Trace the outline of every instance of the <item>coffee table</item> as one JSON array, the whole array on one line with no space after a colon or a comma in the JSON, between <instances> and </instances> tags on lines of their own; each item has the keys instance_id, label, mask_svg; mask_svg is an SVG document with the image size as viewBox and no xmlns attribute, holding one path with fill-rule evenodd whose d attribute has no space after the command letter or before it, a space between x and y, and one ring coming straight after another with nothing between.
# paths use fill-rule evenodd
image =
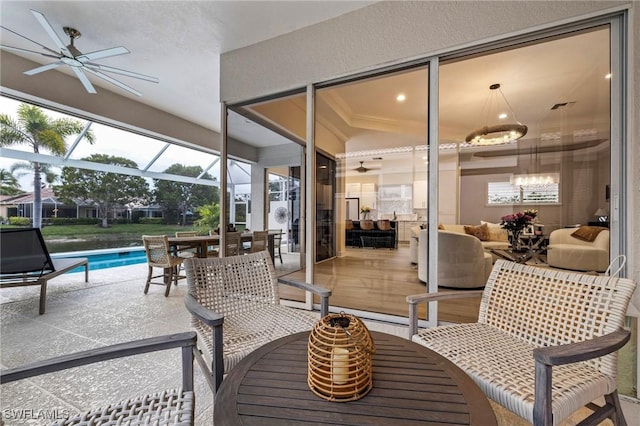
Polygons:
<instances>
[{"instance_id":1,"label":"coffee table","mask_svg":"<svg viewBox=\"0 0 640 426\"><path fill-rule=\"evenodd\" d=\"M235 425L354 424L383 425L423 425L433 423L445 423L455 425L497 425L496 418L487 398L469 376L442 356L420 345L393 335L371 332L376 348L373 359L373 389L360 400L347 402L330 402L315 395L307 386L307 347L309 332L303 332L279 339L256 350L241 361L224 380L215 398L214 424L229 426Z\"/></svg>"}]
</instances>

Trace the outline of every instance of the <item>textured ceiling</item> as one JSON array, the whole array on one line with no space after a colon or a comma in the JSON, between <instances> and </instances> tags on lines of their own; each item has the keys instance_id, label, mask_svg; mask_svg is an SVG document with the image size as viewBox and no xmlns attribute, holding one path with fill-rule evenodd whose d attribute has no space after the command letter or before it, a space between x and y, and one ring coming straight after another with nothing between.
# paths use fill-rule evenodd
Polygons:
<instances>
[{"instance_id":1,"label":"textured ceiling","mask_svg":"<svg viewBox=\"0 0 640 426\"><path fill-rule=\"evenodd\" d=\"M158 84L117 76L120 81L142 92L140 99L94 77L89 77L98 90L112 90L139 102L152 106L216 131L220 130L219 79L219 54L258 42L352 11L374 2L368 1L5 1L0 2L0 21L2 25L46 46L55 47L29 10L34 9L42 12L63 41L68 41L61 27L68 26L78 29L82 34L75 46L85 53L117 46L125 46L132 53L102 60L102 64L158 77ZM3 30L1 34L3 44L39 51L38 46ZM42 64L50 63L53 59L25 53L24 57ZM62 72L54 69L31 78L43 78L46 73Z\"/></svg>"}]
</instances>

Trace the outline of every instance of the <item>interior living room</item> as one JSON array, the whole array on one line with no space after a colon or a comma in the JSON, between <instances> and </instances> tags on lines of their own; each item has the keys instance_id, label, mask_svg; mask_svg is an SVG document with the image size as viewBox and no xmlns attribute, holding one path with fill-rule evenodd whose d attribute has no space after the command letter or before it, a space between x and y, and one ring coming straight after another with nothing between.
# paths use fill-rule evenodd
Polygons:
<instances>
[{"instance_id":1,"label":"interior living room","mask_svg":"<svg viewBox=\"0 0 640 426\"><path fill-rule=\"evenodd\" d=\"M88 97L72 72L47 72L46 83L22 72L42 64L2 50L2 95L82 116L220 157L220 186L229 185L224 172L230 161L246 161L251 167L252 229L266 228L273 212L265 195L269 171L289 180L296 196L288 199L284 216L300 270L291 275L332 289L332 307L372 319L406 324L408 295L438 291L438 285L460 272L486 276L487 269L470 271L448 260L449 271L438 263L462 244L439 238L450 232L460 234L481 250L464 249L463 264L476 254L482 267L508 254L513 243L500 224L504 216L535 209L534 225L516 240L532 256L525 261L557 269L605 273L588 261L572 266L561 255L554 266L549 263L549 252L555 253L551 233L583 225L607 228L606 260L613 261L619 253L628 256L623 275L639 279L639 219L633 212L639 197L637 126L633 119L639 100L634 64L639 60L637 34L620 23L639 12L622 1L600 5L588 2L540 6L513 2L460 7L448 2L403 2L392 7L391 2L376 2L364 9L260 43L236 46L220 56L220 93L223 123L215 130L210 123L218 108L197 95L211 77L198 67L187 77L172 69L172 77L192 81L181 91L164 93L152 101L99 89L100 102ZM466 320L477 316L478 298L469 302L440 302L420 309L421 325ZM500 143L478 142L474 136L492 134L482 129L505 125L520 135L500 134ZM637 377L637 294L629 314L635 341L629 345ZM449 32L435 17L445 14L461 30ZM309 294L283 294L309 307L314 303ZM366 235L365 220L384 234ZM150 35L141 39L154 49L159 48ZM577 248L568 255L574 260L585 249ZM354 240L352 232L354 225L363 231ZM145 73L144 58L134 63ZM235 217L227 216L222 223L234 223ZM47 16L57 17L53 7Z\"/></svg>"}]
</instances>

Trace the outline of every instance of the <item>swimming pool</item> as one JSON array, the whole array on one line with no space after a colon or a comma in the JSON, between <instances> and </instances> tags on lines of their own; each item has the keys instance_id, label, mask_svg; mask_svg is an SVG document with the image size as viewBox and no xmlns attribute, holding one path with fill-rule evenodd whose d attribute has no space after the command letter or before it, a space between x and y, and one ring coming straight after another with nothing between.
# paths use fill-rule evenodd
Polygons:
<instances>
[{"instance_id":1,"label":"swimming pool","mask_svg":"<svg viewBox=\"0 0 640 426\"><path fill-rule=\"evenodd\" d=\"M146 263L146 256L143 245L138 247L128 247L108 249L92 250L71 252L55 253L51 253L51 258L65 258L84 257L88 258L90 270L95 270L115 267L142 263ZM69 272L83 272L85 268L79 267Z\"/></svg>"}]
</instances>

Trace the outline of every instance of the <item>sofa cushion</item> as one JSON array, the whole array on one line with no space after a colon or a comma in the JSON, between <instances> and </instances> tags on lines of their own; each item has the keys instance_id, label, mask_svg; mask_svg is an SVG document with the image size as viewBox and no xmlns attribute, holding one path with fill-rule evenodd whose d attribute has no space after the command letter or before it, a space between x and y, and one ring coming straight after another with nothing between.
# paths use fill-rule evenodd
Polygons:
<instances>
[{"instance_id":1,"label":"sofa cushion","mask_svg":"<svg viewBox=\"0 0 640 426\"><path fill-rule=\"evenodd\" d=\"M488 240L491 241L508 242L508 235L506 229L502 228L502 226L498 223L493 223L489 222L481 221L481 224L486 224L488 229L489 236Z\"/></svg>"},{"instance_id":2,"label":"sofa cushion","mask_svg":"<svg viewBox=\"0 0 640 426\"><path fill-rule=\"evenodd\" d=\"M485 241L489 240L489 233L487 225L483 224L484 225L471 226L473 225L465 225L464 228L466 234L474 236L481 241Z\"/></svg>"}]
</instances>

